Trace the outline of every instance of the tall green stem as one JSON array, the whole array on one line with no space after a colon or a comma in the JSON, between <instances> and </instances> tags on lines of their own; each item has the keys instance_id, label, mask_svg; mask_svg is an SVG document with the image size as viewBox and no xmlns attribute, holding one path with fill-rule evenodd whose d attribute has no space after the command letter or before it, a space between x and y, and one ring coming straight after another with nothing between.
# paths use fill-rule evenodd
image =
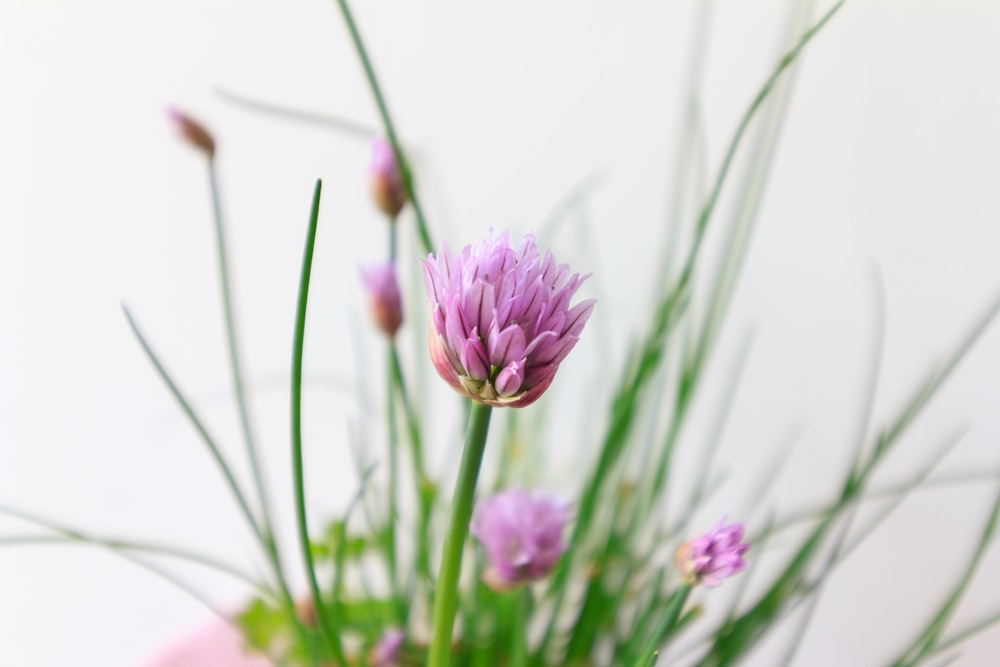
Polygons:
<instances>
[{"instance_id":1,"label":"tall green stem","mask_svg":"<svg viewBox=\"0 0 1000 667\"><path fill-rule=\"evenodd\" d=\"M291 438L297 525L300 545L319 631L325 642L332 651L339 664L347 665L338 633L323 601L316 576L306 517L303 465L301 413L303 353L308 295L318 218L322 181L316 181L305 248L303 257L295 324L293 351L291 391Z\"/></svg>"},{"instance_id":2,"label":"tall green stem","mask_svg":"<svg viewBox=\"0 0 1000 667\"><path fill-rule=\"evenodd\" d=\"M262 543L273 571L282 605L301 637L306 635L295 613L295 607L285 575L275 535L271 509L258 455L258 448L250 417L245 391L243 368L238 340L234 302L231 285L224 220L215 159L213 154L209 159L208 166L216 239L217 261L229 356L231 376L240 424L257 494L261 515L259 524Z\"/></svg>"},{"instance_id":3,"label":"tall green stem","mask_svg":"<svg viewBox=\"0 0 1000 667\"><path fill-rule=\"evenodd\" d=\"M274 534L272 514L258 455L258 449L246 399L243 369L238 341L234 302L231 285L225 229L215 160L213 155L208 164L216 239L217 261L229 356L231 376L241 428L258 498L261 514L260 524L265 548L283 598L290 602L291 596L285 579L280 555Z\"/></svg>"},{"instance_id":4,"label":"tall green stem","mask_svg":"<svg viewBox=\"0 0 1000 667\"><path fill-rule=\"evenodd\" d=\"M415 215L419 236L425 252L433 252L433 246L422 209L413 184L412 177L386 103L372 65L349 7L346 0L337 0L345 23L351 36L354 46L365 72L368 83L374 97L388 139L392 148L396 162L399 167L405 189Z\"/></svg>"},{"instance_id":5,"label":"tall green stem","mask_svg":"<svg viewBox=\"0 0 1000 667\"><path fill-rule=\"evenodd\" d=\"M427 663L428 667L446 667L449 663L452 631L458 604L458 586L464 545L468 532L475 490L485 447L491 413L491 406L475 403L471 407L464 448L454 495L449 526L444 545L440 573L436 586L433 615L432 640Z\"/></svg>"}]
</instances>

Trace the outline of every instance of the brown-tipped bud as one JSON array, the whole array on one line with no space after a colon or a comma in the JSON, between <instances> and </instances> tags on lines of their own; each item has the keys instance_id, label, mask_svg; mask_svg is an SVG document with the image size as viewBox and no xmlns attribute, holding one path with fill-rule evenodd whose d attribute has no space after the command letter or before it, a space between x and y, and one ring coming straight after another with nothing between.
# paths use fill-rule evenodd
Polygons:
<instances>
[{"instance_id":1,"label":"brown-tipped bud","mask_svg":"<svg viewBox=\"0 0 1000 667\"><path fill-rule=\"evenodd\" d=\"M211 134L201 124L179 109L172 107L166 111L176 126L180 136L190 144L210 157L214 156L215 150L215 143Z\"/></svg>"},{"instance_id":2,"label":"brown-tipped bud","mask_svg":"<svg viewBox=\"0 0 1000 667\"><path fill-rule=\"evenodd\" d=\"M381 138L375 138L372 147L372 159L369 170L371 192L373 200L377 207L393 221L407 202L407 195L401 172L397 163L393 149L390 143Z\"/></svg>"},{"instance_id":3,"label":"brown-tipped bud","mask_svg":"<svg viewBox=\"0 0 1000 667\"><path fill-rule=\"evenodd\" d=\"M307 598L299 601L294 605L295 614L301 623L307 627L315 627L317 620L315 609L311 599Z\"/></svg>"},{"instance_id":4,"label":"brown-tipped bud","mask_svg":"<svg viewBox=\"0 0 1000 667\"><path fill-rule=\"evenodd\" d=\"M391 339L402 324L403 319L401 297L394 265L389 262L363 269L361 273L363 283L367 293L372 316L379 329Z\"/></svg>"}]
</instances>

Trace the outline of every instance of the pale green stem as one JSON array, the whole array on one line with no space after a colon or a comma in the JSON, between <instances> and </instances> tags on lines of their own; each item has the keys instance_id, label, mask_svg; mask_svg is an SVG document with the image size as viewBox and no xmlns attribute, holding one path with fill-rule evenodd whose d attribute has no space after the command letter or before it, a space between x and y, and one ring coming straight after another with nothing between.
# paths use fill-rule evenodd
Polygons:
<instances>
[{"instance_id":1,"label":"pale green stem","mask_svg":"<svg viewBox=\"0 0 1000 667\"><path fill-rule=\"evenodd\" d=\"M241 427L261 511L260 525L266 551L283 598L287 603L291 603L291 595L284 574L280 554L274 535L272 514L259 459L256 438L251 423L245 390L243 367L238 340L234 302L232 291L224 222L215 159L211 156L208 163L216 238L217 259L232 383Z\"/></svg>"},{"instance_id":2,"label":"pale green stem","mask_svg":"<svg viewBox=\"0 0 1000 667\"><path fill-rule=\"evenodd\" d=\"M471 406L464 448L454 495L450 522L444 545L440 572L435 591L431 644L427 663L427 667L447 667L450 658L452 631L458 604L458 588L463 552L472 513L474 495L485 447L492 407L474 402Z\"/></svg>"}]
</instances>

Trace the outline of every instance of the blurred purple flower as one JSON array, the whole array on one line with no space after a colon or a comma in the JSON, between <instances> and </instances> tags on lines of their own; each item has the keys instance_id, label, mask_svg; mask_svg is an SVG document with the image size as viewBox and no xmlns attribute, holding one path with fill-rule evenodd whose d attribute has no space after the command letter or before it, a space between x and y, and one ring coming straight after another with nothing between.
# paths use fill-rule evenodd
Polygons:
<instances>
[{"instance_id":1,"label":"blurred purple flower","mask_svg":"<svg viewBox=\"0 0 1000 667\"><path fill-rule=\"evenodd\" d=\"M368 657L368 663L373 667L396 667L399 663L399 655L405 640L405 635L403 631L398 629L390 629L385 632L372 648Z\"/></svg>"},{"instance_id":2,"label":"blurred purple flower","mask_svg":"<svg viewBox=\"0 0 1000 667\"><path fill-rule=\"evenodd\" d=\"M571 274L567 264L556 264L550 251L542 257L532 235L526 235L516 251L511 247L509 233L505 231L474 246L468 245L456 256L443 243L436 256L430 255L423 263L425 284L432 313L432 329L429 343L431 358L439 374L457 391L477 401L494 406L522 407L536 401L552 382L560 363L574 347L596 303L592 298L570 307L570 300L588 275Z\"/></svg>"},{"instance_id":3,"label":"blurred purple flower","mask_svg":"<svg viewBox=\"0 0 1000 667\"><path fill-rule=\"evenodd\" d=\"M751 545L742 542L744 531L743 523L726 524L725 518L707 534L688 541L681 545L675 553L675 563L689 585L699 584L710 587L717 586L725 579L745 569L746 563L743 557Z\"/></svg>"},{"instance_id":4,"label":"blurred purple flower","mask_svg":"<svg viewBox=\"0 0 1000 667\"><path fill-rule=\"evenodd\" d=\"M392 146L388 141L379 137L374 140L372 146L372 158L369 170L371 193L376 206L388 216L394 220L407 201L407 194Z\"/></svg>"},{"instance_id":5,"label":"blurred purple flower","mask_svg":"<svg viewBox=\"0 0 1000 667\"><path fill-rule=\"evenodd\" d=\"M393 263L388 262L361 269L361 276L363 284L367 292L370 310L377 327L391 339L402 324L402 311L401 296Z\"/></svg>"},{"instance_id":6,"label":"blurred purple flower","mask_svg":"<svg viewBox=\"0 0 1000 667\"><path fill-rule=\"evenodd\" d=\"M489 501L479 503L471 528L471 533L483 546L491 564L483 576L484 581L493 588L502 590L541 579L548 575L567 548L562 536L564 528L569 518L569 505L555 498L541 495L530 495L523 490L511 489L499 494Z\"/></svg>"}]
</instances>

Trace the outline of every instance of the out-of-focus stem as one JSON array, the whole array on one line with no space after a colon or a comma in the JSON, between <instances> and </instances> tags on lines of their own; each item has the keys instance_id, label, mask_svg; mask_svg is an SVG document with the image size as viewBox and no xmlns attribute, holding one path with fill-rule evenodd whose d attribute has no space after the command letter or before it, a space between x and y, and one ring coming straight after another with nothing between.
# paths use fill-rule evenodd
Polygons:
<instances>
[{"instance_id":1,"label":"out-of-focus stem","mask_svg":"<svg viewBox=\"0 0 1000 667\"><path fill-rule=\"evenodd\" d=\"M396 163L399 167L405 189L415 215L419 236L425 252L433 252L433 246L422 209L414 187L408 163L403 152L383 94L352 14L346 0L336 0L364 70L368 83L373 95L388 139L392 147Z\"/></svg>"}]
</instances>

